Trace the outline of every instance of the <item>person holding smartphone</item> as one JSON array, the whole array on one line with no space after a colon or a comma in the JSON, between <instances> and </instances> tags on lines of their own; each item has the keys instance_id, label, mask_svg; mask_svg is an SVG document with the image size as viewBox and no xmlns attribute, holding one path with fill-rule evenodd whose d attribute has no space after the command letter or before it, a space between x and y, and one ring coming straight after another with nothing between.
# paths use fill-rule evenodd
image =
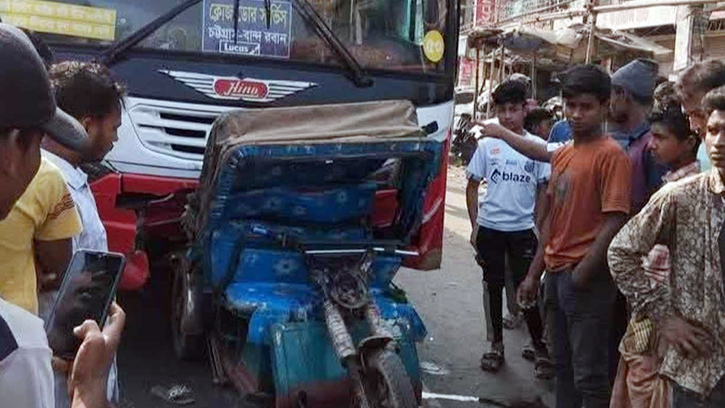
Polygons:
<instances>
[{"instance_id":1,"label":"person holding smartphone","mask_svg":"<svg viewBox=\"0 0 725 408\"><path fill-rule=\"evenodd\" d=\"M44 65L28 37L17 28L0 23L0 92L0 219L4 219L37 173L40 163L40 145L42 137L46 134L66 146L80 151L88 148L87 134L78 122L57 108ZM51 365L52 353L49 347L42 320L26 310L0 299L0 390L3 406L52 408L54 404L53 378ZM111 308L107 325L102 332L94 321L88 320L72 330L82 343L72 363L58 362L57 367L69 370L68 388L72 397L72 408L101 408L110 407L106 394L106 387L109 369L117 349L125 322L125 313L115 303Z\"/></svg>"},{"instance_id":2,"label":"person holding smartphone","mask_svg":"<svg viewBox=\"0 0 725 408\"><path fill-rule=\"evenodd\" d=\"M79 152L66 147L49 137L44 138L42 145L42 157L58 167L80 215L83 231L72 239L73 251L83 249L104 252L108 252L108 242L105 228L101 220L88 180L88 175L80 168L85 164L93 164L101 162L113 147L114 142L118 140L117 131L121 124L121 106L125 91L124 86L115 81L106 67L96 63L73 61L67 61L53 65L49 70L50 79L58 106L79 121L88 134L91 148L84 152ZM64 375L56 374L56 408L66 408L68 403L64 389ZM108 388L109 399L117 403L119 399L117 365L113 363ZM51 305L58 293L54 291L44 298L46 305Z\"/></svg>"}]
</instances>

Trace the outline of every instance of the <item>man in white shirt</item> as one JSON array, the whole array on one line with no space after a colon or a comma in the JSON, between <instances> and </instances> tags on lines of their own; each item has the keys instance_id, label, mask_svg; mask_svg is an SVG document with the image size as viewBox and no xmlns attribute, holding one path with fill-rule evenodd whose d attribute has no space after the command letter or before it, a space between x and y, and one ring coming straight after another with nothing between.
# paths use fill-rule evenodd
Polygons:
<instances>
[{"instance_id":1,"label":"man in white shirt","mask_svg":"<svg viewBox=\"0 0 725 408\"><path fill-rule=\"evenodd\" d=\"M67 148L48 138L44 139L42 155L60 169L69 191L77 207L83 226L83 233L73 238L73 250L84 249L104 252L108 251L107 234L99 215L95 200L90 187L87 174L79 167L87 163L97 163L103 160L117 140L117 130L121 124L121 105L124 94L124 87L113 80L107 68L99 64L86 62L68 61L51 66L49 73L58 105L81 123L89 135L91 148L82 154ZM56 408L67 408L70 404L63 387L65 380L64 376L56 374ZM114 361L109 375L108 396L113 402L118 402L117 368ZM42 299L46 306L51 305L56 293L50 293Z\"/></svg>"},{"instance_id":2,"label":"man in white shirt","mask_svg":"<svg viewBox=\"0 0 725 408\"><path fill-rule=\"evenodd\" d=\"M480 363L483 370L497 372L504 363L503 327L503 291L505 284L505 260L507 256L516 287L524 279L537 247L534 216L537 194L547 182L550 175L550 165L528 159L500 140L492 138L483 138L467 169L469 180L466 193L469 216L473 230L472 237L479 261L483 267L484 290L488 290L488 307L493 334L488 350L484 353ZM527 89L524 83L509 80L501 84L493 93L493 99L499 124L523 138L536 140L545 145L543 140L523 130ZM528 307L523 311L535 350L537 378L550 378L554 375L553 367L542 339L543 326L537 307ZM487 183L487 192L483 202L479 203L478 187L484 179Z\"/></svg>"},{"instance_id":3,"label":"man in white shirt","mask_svg":"<svg viewBox=\"0 0 725 408\"><path fill-rule=\"evenodd\" d=\"M87 134L77 122L57 108L44 65L28 37L15 27L0 23L0 90L0 153L0 220L5 218L35 175L40 165L40 143L44 133L70 149L82 150L88 148ZM53 408L54 402L51 354L41 320L32 314L0 299L0 406L30 408ZM83 341L74 361L67 368L70 373L69 388L72 392L72 408L110 408L105 392L109 367L118 346L125 319L123 311L115 304L111 308L108 327L101 333L95 322L89 320L74 329L74 334Z\"/></svg>"}]
</instances>

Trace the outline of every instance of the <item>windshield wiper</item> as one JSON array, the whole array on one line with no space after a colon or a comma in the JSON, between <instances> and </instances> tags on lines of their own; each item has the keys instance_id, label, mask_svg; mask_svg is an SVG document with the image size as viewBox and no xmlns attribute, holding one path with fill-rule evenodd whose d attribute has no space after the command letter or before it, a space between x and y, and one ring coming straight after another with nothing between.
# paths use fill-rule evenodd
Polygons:
<instances>
[{"instance_id":1,"label":"windshield wiper","mask_svg":"<svg viewBox=\"0 0 725 408\"><path fill-rule=\"evenodd\" d=\"M292 0L295 7L308 24L312 25L318 34L338 55L342 60L352 77L351 79L357 87L367 87L371 86L373 82L371 77L367 75L359 62L358 62L339 38L330 28L312 5L306 0Z\"/></svg>"},{"instance_id":2,"label":"windshield wiper","mask_svg":"<svg viewBox=\"0 0 725 408\"><path fill-rule=\"evenodd\" d=\"M121 56L152 34L162 26L183 12L202 1L203 0L189 0L174 7L164 14L151 21L146 25L134 32L123 40L114 44L99 55L97 60L110 67L118 61Z\"/></svg>"},{"instance_id":3,"label":"windshield wiper","mask_svg":"<svg viewBox=\"0 0 725 408\"><path fill-rule=\"evenodd\" d=\"M292 0L295 7L308 24L312 25L318 34L338 55L346 66L354 84L359 87L367 87L372 85L373 81L366 73L362 67L338 37L329 27L308 0ZM162 26L186 10L201 2L203 0L189 0L176 6L136 31L126 38L110 47L98 56L97 60L109 67L113 65L128 51L152 34ZM265 6L269 6L271 2L265 1ZM267 18L269 19L269 8L267 7ZM235 17L235 33L237 27Z\"/></svg>"}]
</instances>

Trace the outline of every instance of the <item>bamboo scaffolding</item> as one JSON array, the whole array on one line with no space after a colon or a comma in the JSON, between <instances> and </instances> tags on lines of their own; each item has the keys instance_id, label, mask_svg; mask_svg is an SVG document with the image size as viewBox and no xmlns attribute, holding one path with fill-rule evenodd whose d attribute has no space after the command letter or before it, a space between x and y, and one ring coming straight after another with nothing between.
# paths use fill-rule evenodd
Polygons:
<instances>
[{"instance_id":1,"label":"bamboo scaffolding","mask_svg":"<svg viewBox=\"0 0 725 408\"><path fill-rule=\"evenodd\" d=\"M589 16L591 21L586 53L585 60L587 64L591 63L591 59L594 47L594 42L596 30L596 25L597 17L598 13L594 10L598 2L597 0L590 0L589 6L590 10Z\"/></svg>"},{"instance_id":2,"label":"bamboo scaffolding","mask_svg":"<svg viewBox=\"0 0 725 408\"><path fill-rule=\"evenodd\" d=\"M495 48L492 54L490 67L488 87L487 90L486 119L488 119L491 117L491 98L495 72L495 63L496 59L495 57L496 51Z\"/></svg>"},{"instance_id":3,"label":"bamboo scaffolding","mask_svg":"<svg viewBox=\"0 0 725 408\"><path fill-rule=\"evenodd\" d=\"M475 83L474 93L473 114L472 121L476 121L478 117L478 101L480 82L479 78L480 74L480 48L476 48ZM485 54L485 46L484 48L484 56Z\"/></svg>"}]
</instances>

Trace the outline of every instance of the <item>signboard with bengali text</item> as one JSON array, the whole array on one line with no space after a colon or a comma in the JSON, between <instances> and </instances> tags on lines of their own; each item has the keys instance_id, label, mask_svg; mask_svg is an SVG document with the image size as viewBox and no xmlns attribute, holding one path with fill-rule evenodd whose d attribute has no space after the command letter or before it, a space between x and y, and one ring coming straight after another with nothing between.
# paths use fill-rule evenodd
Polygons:
<instances>
[{"instance_id":1,"label":"signboard with bengali text","mask_svg":"<svg viewBox=\"0 0 725 408\"><path fill-rule=\"evenodd\" d=\"M458 84L459 87L471 86L473 83L473 75L475 67L475 61L470 60L466 58L460 58L459 61Z\"/></svg>"},{"instance_id":2,"label":"signboard with bengali text","mask_svg":"<svg viewBox=\"0 0 725 408\"><path fill-rule=\"evenodd\" d=\"M671 6L662 6L658 7L653 7L606 13L602 13L597 16L597 27L602 29L623 30L662 26L663 25L674 25L676 21L677 7Z\"/></svg>"},{"instance_id":3,"label":"signboard with bengali text","mask_svg":"<svg viewBox=\"0 0 725 408\"><path fill-rule=\"evenodd\" d=\"M488 23L493 23L494 17L494 0L476 0L475 19L475 25L478 26Z\"/></svg>"},{"instance_id":4,"label":"signboard with bengali text","mask_svg":"<svg viewBox=\"0 0 725 408\"><path fill-rule=\"evenodd\" d=\"M83 6L57 2L29 0L0 0L0 18L6 23L39 32L72 36L77 37L111 41L115 40L117 10Z\"/></svg>"},{"instance_id":5,"label":"signboard with bengali text","mask_svg":"<svg viewBox=\"0 0 725 408\"><path fill-rule=\"evenodd\" d=\"M237 30L235 34L234 27L234 0L204 0L203 51L239 55L289 58L290 54L292 19L292 7L290 1L271 1L268 18L264 0L241 0L239 4Z\"/></svg>"}]
</instances>

